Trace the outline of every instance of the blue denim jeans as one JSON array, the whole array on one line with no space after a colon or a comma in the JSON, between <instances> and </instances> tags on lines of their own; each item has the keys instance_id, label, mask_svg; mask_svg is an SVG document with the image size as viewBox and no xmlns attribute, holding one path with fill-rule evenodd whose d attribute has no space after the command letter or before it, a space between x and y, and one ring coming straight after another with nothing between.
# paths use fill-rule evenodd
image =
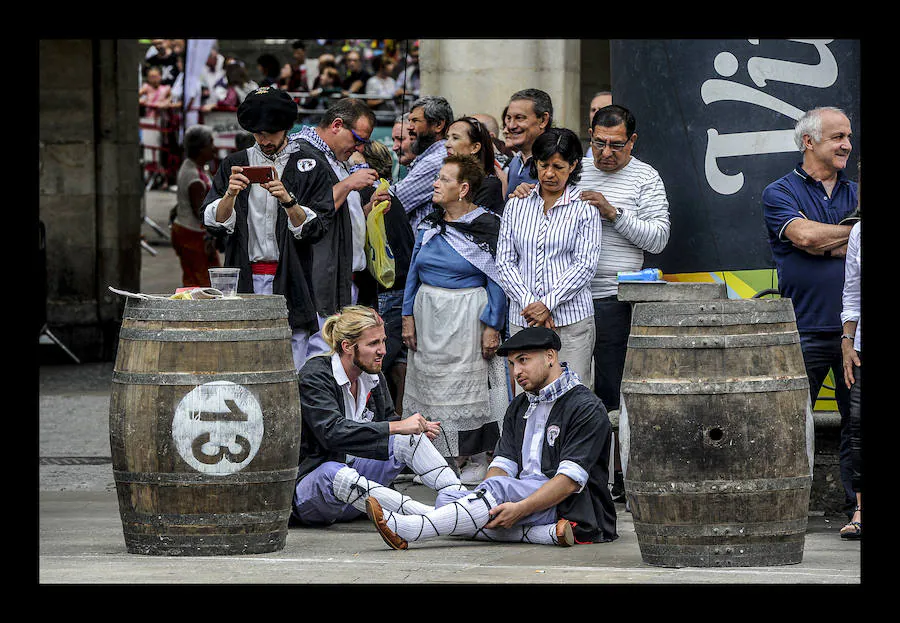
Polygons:
<instances>
[{"instance_id":1,"label":"blue denim jeans","mask_svg":"<svg viewBox=\"0 0 900 623\"><path fill-rule=\"evenodd\" d=\"M800 332L801 347L810 388L810 398L814 405L820 390L828 375L829 370L833 371L835 382L835 397L841 421L839 452L839 466L841 479L845 492L845 506L848 511L856 506L856 498L852 483L852 469L850 435L850 391L844 384L841 345L841 331L833 332Z\"/></svg>"},{"instance_id":2,"label":"blue denim jeans","mask_svg":"<svg viewBox=\"0 0 900 623\"><path fill-rule=\"evenodd\" d=\"M386 353L383 363L385 371L397 363L406 363L408 351L402 340L402 317L403 291L399 290L378 293L378 311L385 323L385 331L387 336Z\"/></svg>"}]
</instances>

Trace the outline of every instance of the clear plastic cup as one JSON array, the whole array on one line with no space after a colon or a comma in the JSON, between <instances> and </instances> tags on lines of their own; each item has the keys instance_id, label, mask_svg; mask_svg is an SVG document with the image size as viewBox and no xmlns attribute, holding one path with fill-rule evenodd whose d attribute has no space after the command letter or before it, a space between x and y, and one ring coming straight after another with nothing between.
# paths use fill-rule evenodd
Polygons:
<instances>
[{"instance_id":1,"label":"clear plastic cup","mask_svg":"<svg viewBox=\"0 0 900 623\"><path fill-rule=\"evenodd\" d=\"M240 270L239 268L209 268L210 283L211 287L220 290L225 297L235 297Z\"/></svg>"}]
</instances>

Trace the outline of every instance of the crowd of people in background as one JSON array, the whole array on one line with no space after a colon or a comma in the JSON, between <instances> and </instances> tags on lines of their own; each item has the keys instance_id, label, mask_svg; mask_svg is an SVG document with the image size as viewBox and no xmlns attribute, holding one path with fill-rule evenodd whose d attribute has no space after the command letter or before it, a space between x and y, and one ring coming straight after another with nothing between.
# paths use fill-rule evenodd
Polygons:
<instances>
[{"instance_id":1,"label":"crowd of people in background","mask_svg":"<svg viewBox=\"0 0 900 623\"><path fill-rule=\"evenodd\" d=\"M504 412L525 389L532 411L545 387L532 388L496 355L506 343L553 351L548 360L563 370L545 378L548 387L586 386L597 398L602 419L619 406L619 391L630 324L630 308L616 299L617 272L641 270L645 253L660 253L668 243L670 227L667 193L657 170L631 153L638 138L636 116L606 91L593 95L588 123L590 144L586 151L575 130L557 125L549 93L531 87L514 92L498 119L489 110L455 114L446 97L418 94L418 45L413 41L401 62L398 42L377 42L319 56L314 76L306 66L305 43L296 41L291 60L281 65L271 54L260 55L252 72L242 60L211 51L199 108L233 107L247 140L214 170L206 170L208 135L192 127L184 134L191 149L179 175L178 231L185 286L202 285L204 264L241 267L238 292L286 295L294 360L301 377L315 358L314 372L348 391L329 412L332 389L308 404L302 394L304 426L330 429L317 440L316 458L298 481L295 518L302 522L327 522L368 512L391 547L405 548L405 540L391 537L404 522L351 493L362 472L346 472L344 458L363 457L352 421L372 425L371 391L382 381L376 419L415 418L396 429L437 439L427 462L459 493L514 464L493 456L502 443ZM610 432L589 453L605 486L589 491L597 515L586 516L574 536L596 542L616 539L613 501L625 501L617 448ZM155 40L140 95L145 118L178 105L178 41ZM807 167L817 166L839 181L844 214L857 205L856 185L842 177L850 147L848 129L836 147L842 160L834 164L822 136L800 124L797 139ZM389 202L384 231L395 262L395 279L385 284L371 271L367 245L368 214L381 202ZM847 390L860 373L855 318L846 335L830 344L848 348L822 364L847 377ZM790 198L781 201L778 225L766 206L773 247L807 223ZM853 509L846 533L861 533L859 486L850 487L850 441L842 445L842 472ZM272 166L278 174L273 182L253 185L241 172L244 166ZM387 111L394 153L370 137L384 115ZM334 333L343 312L348 309L364 323L342 338ZM321 487L331 487L340 504L326 510L317 505ZM385 457L387 428L364 428ZM831 244L839 256L851 226L841 223ZM547 524L548 540L558 542L570 528ZM809 112L814 121L827 114L850 125L841 111ZM378 477L388 485L403 467L398 463ZM551 330L551 343L528 329ZM327 455L341 461L320 472ZM588 474L576 471L573 479L584 487ZM473 531L495 525L487 515ZM341 429L331 427L340 410ZM331 355L331 365L316 358Z\"/></svg>"},{"instance_id":2,"label":"crowd of people in background","mask_svg":"<svg viewBox=\"0 0 900 623\"><path fill-rule=\"evenodd\" d=\"M264 52L249 58L242 58L214 45L205 60L200 79L200 95L197 101L184 101L186 39L153 39L142 62L139 95L143 156L150 183L155 189L174 185L181 154L186 109L199 111L201 123L205 112L234 112L249 92L261 86L273 86L289 92L300 108L299 122L314 123L330 103L341 97L363 97L376 114L378 125L391 125L395 113L419 95L418 40L332 40L312 41L296 40L287 45L283 55ZM315 59L307 58L307 47L322 50Z\"/></svg>"}]
</instances>

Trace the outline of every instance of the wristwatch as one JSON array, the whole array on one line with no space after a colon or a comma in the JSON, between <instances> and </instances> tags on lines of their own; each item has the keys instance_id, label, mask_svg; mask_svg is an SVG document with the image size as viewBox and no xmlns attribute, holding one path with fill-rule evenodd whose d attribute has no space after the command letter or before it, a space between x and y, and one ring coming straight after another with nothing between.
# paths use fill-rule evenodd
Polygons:
<instances>
[{"instance_id":1,"label":"wristwatch","mask_svg":"<svg viewBox=\"0 0 900 623\"><path fill-rule=\"evenodd\" d=\"M855 336L847 334L843 334L841 337L842 340L846 339L848 340L855 341Z\"/></svg>"},{"instance_id":2,"label":"wristwatch","mask_svg":"<svg viewBox=\"0 0 900 623\"><path fill-rule=\"evenodd\" d=\"M614 207L615 213L615 217L612 222L616 222L622 215L624 211L619 207Z\"/></svg>"},{"instance_id":3,"label":"wristwatch","mask_svg":"<svg viewBox=\"0 0 900 623\"><path fill-rule=\"evenodd\" d=\"M280 204L281 207L286 209L290 208L294 206L298 203L295 197L292 193L289 193L291 199L287 202L281 203Z\"/></svg>"}]
</instances>

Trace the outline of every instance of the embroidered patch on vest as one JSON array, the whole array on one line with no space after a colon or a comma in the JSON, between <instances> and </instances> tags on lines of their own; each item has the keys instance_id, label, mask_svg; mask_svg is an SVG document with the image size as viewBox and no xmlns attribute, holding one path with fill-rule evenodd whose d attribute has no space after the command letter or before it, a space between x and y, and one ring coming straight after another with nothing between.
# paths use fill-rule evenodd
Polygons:
<instances>
[{"instance_id":1,"label":"embroidered patch on vest","mask_svg":"<svg viewBox=\"0 0 900 623\"><path fill-rule=\"evenodd\" d=\"M299 171L303 172L307 172L313 169L317 164L315 160L310 158L305 158L307 159L302 159L297 162L297 167Z\"/></svg>"},{"instance_id":2,"label":"embroidered patch on vest","mask_svg":"<svg viewBox=\"0 0 900 623\"><path fill-rule=\"evenodd\" d=\"M547 441L550 446L554 446L555 441L559 434L560 430L557 425L552 425L547 428L546 435Z\"/></svg>"}]
</instances>

